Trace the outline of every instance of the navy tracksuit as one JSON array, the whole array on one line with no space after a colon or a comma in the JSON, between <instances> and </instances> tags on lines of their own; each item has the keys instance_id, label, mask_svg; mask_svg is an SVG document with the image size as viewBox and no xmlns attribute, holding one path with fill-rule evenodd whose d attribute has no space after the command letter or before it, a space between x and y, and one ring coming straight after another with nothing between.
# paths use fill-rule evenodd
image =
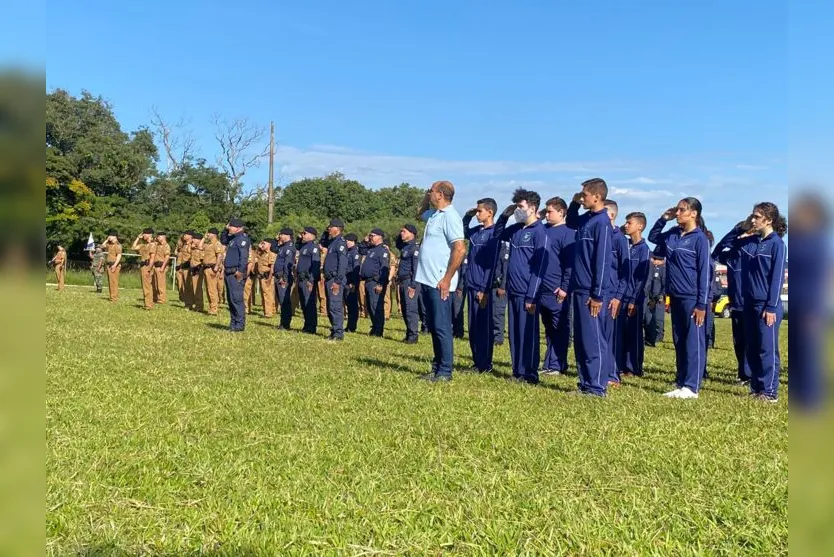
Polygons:
<instances>
[{"instance_id":1,"label":"navy tracksuit","mask_svg":"<svg viewBox=\"0 0 834 557\"><path fill-rule=\"evenodd\" d=\"M742 230L734 229L722 238L713 251L713 257L720 263L724 264L727 268L727 293L729 300L734 351L737 362L737 374L740 381L750 382L751 372L747 359L743 320L744 307L743 288L743 280L746 264L734 242Z\"/></svg>"},{"instance_id":2,"label":"navy tracksuit","mask_svg":"<svg viewBox=\"0 0 834 557\"><path fill-rule=\"evenodd\" d=\"M710 268L710 253L709 240L701 228L695 228L691 233L683 234L680 226L675 226L668 231L662 232L667 222L663 217L655 223L649 235L649 241L655 243L661 256L665 256L667 269L667 292L670 297L670 307L676 355L676 383L679 388L687 388L696 393L700 390L706 355L706 326L696 326L693 314L695 309L709 311L710 284L712 279Z\"/></svg>"},{"instance_id":3,"label":"navy tracksuit","mask_svg":"<svg viewBox=\"0 0 834 557\"><path fill-rule=\"evenodd\" d=\"M746 272L743 279L743 289L744 307L743 318L747 357L751 372L750 388L752 393L774 398L778 396L780 369L779 331L783 315L783 305L781 299L786 261L786 250L784 241L773 231L768 237L764 238L757 234L736 241L741 257L746 260L744 265ZM776 322L769 328L763 316L765 312L775 313Z\"/></svg>"},{"instance_id":4,"label":"navy tracksuit","mask_svg":"<svg viewBox=\"0 0 834 557\"><path fill-rule=\"evenodd\" d=\"M252 243L244 232L230 236L225 229L221 234L221 243L226 244L226 254L224 260L224 278L230 315L230 331L243 331L245 327L245 307L243 297L243 290L247 275L249 252ZM241 277L240 281L234 277L235 272L241 272Z\"/></svg>"},{"instance_id":5,"label":"navy tracksuit","mask_svg":"<svg viewBox=\"0 0 834 557\"><path fill-rule=\"evenodd\" d=\"M354 245L353 247L347 249L347 265L348 265L343 299L346 309L347 317L347 321L345 329L348 332L355 332L357 327L359 315L359 296L360 278L359 274L360 262L360 255L358 246Z\"/></svg>"},{"instance_id":6,"label":"navy tracksuit","mask_svg":"<svg viewBox=\"0 0 834 557\"><path fill-rule=\"evenodd\" d=\"M321 244L328 249L323 264L323 271L325 282L325 293L328 316L331 326L330 339L342 339L344 335L344 291L348 269L347 248L346 242L340 234L331 240L325 231ZM338 285L338 291L335 295L332 290L334 285Z\"/></svg>"},{"instance_id":7,"label":"navy tracksuit","mask_svg":"<svg viewBox=\"0 0 834 557\"><path fill-rule=\"evenodd\" d=\"M506 283L507 272L509 257L509 242L503 241L499 241L498 248L497 262L495 267L491 301L493 305L493 321L494 343L499 344L503 344L505 335L506 311L507 306ZM500 289L504 291L503 295L499 296L497 291Z\"/></svg>"},{"instance_id":8,"label":"navy tracksuit","mask_svg":"<svg viewBox=\"0 0 834 557\"><path fill-rule=\"evenodd\" d=\"M662 341L664 337L665 321L665 302L666 264L656 265L650 262L649 275L645 291L646 295L644 329L645 327L645 342L649 345L653 346L658 342Z\"/></svg>"},{"instance_id":9,"label":"navy tracksuit","mask_svg":"<svg viewBox=\"0 0 834 557\"><path fill-rule=\"evenodd\" d=\"M612 316L606 305L602 324L612 356L610 361L608 381L620 382L619 372L625 367L624 335L625 331L625 304L623 303L631 273L630 272L629 248L628 239L619 228L612 226L612 252L610 273L608 273L608 286L606 292L607 300L617 300L621 302L616 315Z\"/></svg>"},{"instance_id":10,"label":"navy tracksuit","mask_svg":"<svg viewBox=\"0 0 834 557\"><path fill-rule=\"evenodd\" d=\"M520 222L504 228L507 218L502 215L496 224L503 239L510 241L510 248L507 277L507 290L509 309L509 328L511 361L514 377L530 383L537 383L540 360L540 338L539 307L543 273L547 265L548 238L543 223L538 220L526 227ZM534 312L528 312L525 308L525 304L534 304Z\"/></svg>"},{"instance_id":11,"label":"navy tracksuit","mask_svg":"<svg viewBox=\"0 0 834 557\"><path fill-rule=\"evenodd\" d=\"M546 349L542 369L563 372L567 371L568 365L567 361L570 338L570 285L575 256L574 252L576 231L566 225L552 226L548 224L545 228L548 239L548 249L547 264L542 280L542 290L539 309L546 338ZM569 295L560 303L555 292L558 288Z\"/></svg>"},{"instance_id":12,"label":"navy tracksuit","mask_svg":"<svg viewBox=\"0 0 834 557\"><path fill-rule=\"evenodd\" d=\"M388 285L390 266L390 260L387 247L383 244L369 247L360 268L360 276L365 282L366 298L371 325L370 336L383 336L385 323L384 301L385 291ZM381 290L378 294L374 288L381 286Z\"/></svg>"},{"instance_id":13,"label":"navy tracksuit","mask_svg":"<svg viewBox=\"0 0 834 557\"><path fill-rule=\"evenodd\" d=\"M498 257L500 238L495 231L500 232L494 224L488 228L480 224L470 229L471 215L466 215L463 219L464 233L470 244L468 256L466 273L460 273L465 280L467 291L469 342L474 366L480 371L492 370L495 332L493 301L496 263ZM482 308L477 299L477 293L481 293L486 302Z\"/></svg>"},{"instance_id":14,"label":"navy tracksuit","mask_svg":"<svg viewBox=\"0 0 834 557\"><path fill-rule=\"evenodd\" d=\"M406 341L417 341L419 334L419 310L418 301L420 297L420 285L415 280L419 252L419 248L414 240L406 243L398 236L397 241L397 246L400 250L400 259L397 276L398 292L398 299L400 306L400 310L406 326ZM416 292L412 298L408 296L408 289L412 289Z\"/></svg>"},{"instance_id":15,"label":"navy tracksuit","mask_svg":"<svg viewBox=\"0 0 834 557\"><path fill-rule=\"evenodd\" d=\"M580 391L603 397L607 391L608 372L613 358L602 330L602 325L607 303L605 292L611 267L612 249L612 225L606 207L597 212L588 211L579 216L579 203L571 202L567 214L567 225L576 230L575 256L571 287L574 333L574 349L578 374L578 387ZM592 317L587 304L591 299L602 302L602 308L596 318Z\"/></svg>"},{"instance_id":16,"label":"navy tracksuit","mask_svg":"<svg viewBox=\"0 0 834 557\"><path fill-rule=\"evenodd\" d=\"M304 318L304 325L301 331L312 334L316 334L318 317L317 307L317 293L316 286L320 280L321 262L321 256L320 251L315 242L311 241L302 245L298 248L299 254L297 266L297 272L299 295L299 302L301 306Z\"/></svg>"},{"instance_id":17,"label":"navy tracksuit","mask_svg":"<svg viewBox=\"0 0 834 557\"><path fill-rule=\"evenodd\" d=\"M624 310L621 315L622 325L624 329L622 349L624 357L621 371L630 373L642 377L645 347L643 333L644 309L646 302L646 287L651 264L648 245L642 237L638 243L629 245L630 277L626 293L623 300ZM634 316L628 317L628 307L632 303L635 308Z\"/></svg>"},{"instance_id":18,"label":"navy tracksuit","mask_svg":"<svg viewBox=\"0 0 834 557\"><path fill-rule=\"evenodd\" d=\"M464 311L468 288L466 282L466 277L468 270L468 260L464 257L458 272L458 282L456 290L451 293L452 297L452 312L451 316L453 337L463 339L465 335L464 326L465 328L465 313Z\"/></svg>"},{"instance_id":19,"label":"navy tracksuit","mask_svg":"<svg viewBox=\"0 0 834 557\"><path fill-rule=\"evenodd\" d=\"M710 271L712 279L710 284L708 308L706 313L705 328L706 339L705 342L705 357L703 378L708 379L707 363L709 358L709 349L714 348L715 340L715 322L714 307L721 295L721 282L716 270L716 261L711 256L710 263Z\"/></svg>"},{"instance_id":20,"label":"navy tracksuit","mask_svg":"<svg viewBox=\"0 0 834 557\"><path fill-rule=\"evenodd\" d=\"M273 242L270 249L276 254L276 260L273 268L273 272L275 280L276 298L280 312L280 327L286 329L290 329L293 313L291 292L294 284L294 276L296 249L292 242L289 241L283 244Z\"/></svg>"}]
</instances>

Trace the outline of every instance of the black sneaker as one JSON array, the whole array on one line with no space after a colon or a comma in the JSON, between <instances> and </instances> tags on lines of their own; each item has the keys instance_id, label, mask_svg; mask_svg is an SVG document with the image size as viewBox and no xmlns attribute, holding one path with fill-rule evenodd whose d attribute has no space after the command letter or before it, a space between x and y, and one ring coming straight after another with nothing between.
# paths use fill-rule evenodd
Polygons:
<instances>
[{"instance_id":1,"label":"black sneaker","mask_svg":"<svg viewBox=\"0 0 834 557\"><path fill-rule=\"evenodd\" d=\"M418 343L418 339L416 338L406 338L401 341L405 344L416 344Z\"/></svg>"}]
</instances>

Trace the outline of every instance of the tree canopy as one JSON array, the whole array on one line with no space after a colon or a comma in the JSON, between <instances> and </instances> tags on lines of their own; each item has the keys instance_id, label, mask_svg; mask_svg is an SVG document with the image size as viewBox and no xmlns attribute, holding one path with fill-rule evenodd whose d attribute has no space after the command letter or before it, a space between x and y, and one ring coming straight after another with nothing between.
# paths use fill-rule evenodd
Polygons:
<instances>
[{"instance_id":1,"label":"tree canopy","mask_svg":"<svg viewBox=\"0 0 834 557\"><path fill-rule=\"evenodd\" d=\"M132 239L145 225L168 231L174 239L186 228L203 230L211 226L221 227L231 215L243 218L253 237L272 236L281 228L289 226L297 230L310 225L322 230L331 218L338 217L346 222L348 230L364 236L372 227L382 228L391 239L406 222L414 222L414 211L422 199L423 190L405 183L374 190L337 172L321 177L306 177L276 189L274 224L268 225L265 187L247 187L238 168L230 175L228 165L189 155L163 169L159 167L160 158L169 161L170 128L165 129L165 137L145 126L129 132L123 130L109 102L86 91L78 98L61 89L55 89L46 98L46 236L48 253L60 244L78 257L90 232L99 240L108 228L114 228L123 239ZM259 156L258 145L253 145L253 160ZM157 143L167 155L161 158Z\"/></svg>"}]
</instances>

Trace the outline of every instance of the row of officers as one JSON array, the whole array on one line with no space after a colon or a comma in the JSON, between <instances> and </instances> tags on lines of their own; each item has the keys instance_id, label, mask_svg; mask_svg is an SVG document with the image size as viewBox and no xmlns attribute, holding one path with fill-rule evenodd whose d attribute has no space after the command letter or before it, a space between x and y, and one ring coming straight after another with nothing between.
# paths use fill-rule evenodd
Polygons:
<instances>
[{"instance_id":1,"label":"row of officers","mask_svg":"<svg viewBox=\"0 0 834 557\"><path fill-rule=\"evenodd\" d=\"M296 236L291 228L283 228L274 239L265 238L248 251L243 297L244 313L252 313L259 292L264 318L279 316L278 329L290 329L293 317L300 307L303 320L302 332L316 334L319 316L328 316L331 326L329 339L342 340L345 332L356 332L358 317L370 317L372 336L382 336L395 304L407 327L404 343L417 343L419 332L426 332L425 316L419 284L415 280L419 249L416 226L404 224L395 240L398 258L384 241L385 233L376 227L360 241L355 233L343 234L344 222L334 218L320 237L314 227L306 227ZM226 235L211 227L205 234L189 230L181 234L172 253L167 234L147 228L135 238L131 247L138 255L145 310L167 302L167 278L173 263L178 297L186 309L216 315L220 304L226 300L224 274ZM653 257L646 287L645 342L651 346L664 339L665 271L663 258ZM506 280L510 242L501 242L491 292L494 344L503 345L507 305ZM117 301L122 248L115 230L111 230L100 248L107 272L110 301ZM453 302L453 335L458 338L464 338L466 287L468 260L464 258Z\"/></svg>"},{"instance_id":2,"label":"row of officers","mask_svg":"<svg viewBox=\"0 0 834 557\"><path fill-rule=\"evenodd\" d=\"M371 318L371 336L382 336L393 307L397 307L406 324L405 343L416 343L420 332L426 332L424 309L419 285L414 280L419 249L416 226L405 223L394 242L400 257L384 242L385 233L376 227L360 241L356 233L343 234L344 222L334 218L320 237L314 227L306 227L296 236L291 228L283 228L275 238L265 238L249 249L243 295L244 313L253 314L256 298L260 297L264 317L279 316L278 329L290 329L293 317L300 307L304 333L316 333L319 316L328 316L331 324L330 340L342 340L345 332L356 332L358 317ZM227 233L211 227L205 234L189 230L182 232L172 251L167 233L146 228L133 241L130 249L138 255L144 310L168 301L167 282L173 264L178 298L188 310L217 315L219 307L226 299L224 275ZM110 230L99 249L107 276L109 300L115 302L119 300L119 279L123 262L123 247L115 230ZM506 310L505 285L509 243L503 242L492 290L495 340L500 346L504 341ZM462 278L454 297L453 336L464 338L466 260L460 270Z\"/></svg>"}]
</instances>

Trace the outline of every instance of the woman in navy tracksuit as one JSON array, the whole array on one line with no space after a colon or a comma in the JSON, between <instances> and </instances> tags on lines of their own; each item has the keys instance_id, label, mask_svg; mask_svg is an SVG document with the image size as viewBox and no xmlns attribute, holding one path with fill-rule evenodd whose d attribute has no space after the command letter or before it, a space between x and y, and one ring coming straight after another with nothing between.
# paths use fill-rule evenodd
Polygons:
<instances>
[{"instance_id":1,"label":"woman in navy tracksuit","mask_svg":"<svg viewBox=\"0 0 834 557\"><path fill-rule=\"evenodd\" d=\"M786 249L782 237L787 231L787 223L774 203L766 202L755 205L751 216L752 234L746 237L739 234L734 242L744 260L743 293L744 304L743 323L747 358L751 373L750 395L769 402L777 402L780 370L779 331L783 315L781 296L786 266Z\"/></svg>"},{"instance_id":2,"label":"woman in navy tracksuit","mask_svg":"<svg viewBox=\"0 0 834 557\"><path fill-rule=\"evenodd\" d=\"M700 200L691 197L680 200L677 206L666 211L654 225L649 235L649 241L655 244L661 255L666 257L667 275L667 293L670 298L670 307L676 355L676 389L663 395L672 398L697 398L701 383L706 355L706 335L705 324L709 301L710 284L712 277L710 270L710 250ZM666 222L675 217L678 225L663 233Z\"/></svg>"}]
</instances>

